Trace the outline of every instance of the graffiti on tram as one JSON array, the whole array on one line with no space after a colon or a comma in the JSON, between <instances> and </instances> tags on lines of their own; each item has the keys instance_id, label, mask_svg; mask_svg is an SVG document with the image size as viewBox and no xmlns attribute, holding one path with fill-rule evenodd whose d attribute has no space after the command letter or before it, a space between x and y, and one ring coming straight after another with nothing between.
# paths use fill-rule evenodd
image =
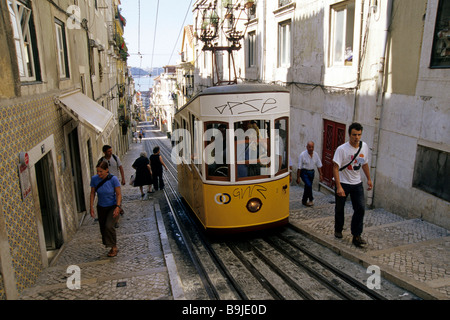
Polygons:
<instances>
[{"instance_id":1,"label":"graffiti on tram","mask_svg":"<svg viewBox=\"0 0 450 320\"><path fill-rule=\"evenodd\" d=\"M258 113L263 114L279 107L277 105L277 100L273 98L269 98L265 100L263 99L254 99L248 100L241 102L235 102L229 101L222 105L215 107L219 114L224 115L225 111L229 111L231 115L237 114L238 115L250 113Z\"/></svg>"},{"instance_id":2,"label":"graffiti on tram","mask_svg":"<svg viewBox=\"0 0 450 320\"><path fill-rule=\"evenodd\" d=\"M242 200L247 198L248 199L252 198L255 193L259 194L261 196L265 199L266 199L265 192L267 192L267 188L265 186L261 185L251 185L253 186L242 187L238 187L233 190L232 195L235 198ZM232 198L230 194L226 193L217 193L214 197L214 201L218 204L223 205L228 204L231 202Z\"/></svg>"}]
</instances>

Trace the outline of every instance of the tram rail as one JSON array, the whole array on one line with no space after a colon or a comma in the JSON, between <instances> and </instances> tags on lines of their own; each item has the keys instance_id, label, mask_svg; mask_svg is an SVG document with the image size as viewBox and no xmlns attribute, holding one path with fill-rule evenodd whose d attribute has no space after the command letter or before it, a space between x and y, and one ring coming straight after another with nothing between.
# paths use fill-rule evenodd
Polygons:
<instances>
[{"instance_id":1,"label":"tram rail","mask_svg":"<svg viewBox=\"0 0 450 320\"><path fill-rule=\"evenodd\" d=\"M296 243L295 236L300 236L300 232L290 225L276 232L267 233L252 237L244 238L238 241L222 240L218 242L207 238L197 222L184 204L177 191L177 181L176 168L170 160L172 150L164 145L159 145L164 159L169 169L164 175L165 185L164 194L184 245L201 279L209 298L214 300L226 298L246 300L258 299L291 300L297 299L314 300L320 299L371 300L385 300L386 298L332 265L320 257ZM230 292L225 298L223 286L225 285ZM305 287L301 279L309 279L305 282L314 283ZM324 273L333 275L330 279L323 275ZM262 288L264 292L250 288ZM230 251L234 257L230 259ZM150 143L151 149L155 143ZM315 290L310 287L321 289Z\"/></svg>"}]
</instances>

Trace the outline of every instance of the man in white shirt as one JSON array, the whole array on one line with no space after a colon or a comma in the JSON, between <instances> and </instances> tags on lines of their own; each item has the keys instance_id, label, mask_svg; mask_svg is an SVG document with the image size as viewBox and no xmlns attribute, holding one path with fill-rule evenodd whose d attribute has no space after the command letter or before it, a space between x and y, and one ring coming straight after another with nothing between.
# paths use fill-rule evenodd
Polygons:
<instances>
[{"instance_id":1,"label":"man in white shirt","mask_svg":"<svg viewBox=\"0 0 450 320\"><path fill-rule=\"evenodd\" d=\"M300 155L299 158L297 174L297 184L300 184L300 177L305 184L304 191L302 200L302 204L306 206L313 206L313 195L312 186L314 178L315 172L315 167L317 166L319 173L319 178L321 182L323 178L322 169L322 163L317 152L314 151L314 142L309 141L306 146L307 150L303 151Z\"/></svg>"},{"instance_id":2,"label":"man in white shirt","mask_svg":"<svg viewBox=\"0 0 450 320\"><path fill-rule=\"evenodd\" d=\"M353 244L359 248L367 244L361 237L363 229L363 220L365 212L364 195L364 190L360 173L362 169L367 179L368 190L371 190L373 186L370 176L370 172L368 162L368 156L369 150L367 144L361 141L363 127L358 123L352 123L348 129L349 137L349 141L343 144L336 149L333 160L333 174L336 186L335 225L335 237L342 238L342 232L344 224L344 208L347 196L350 194L354 212L352 217L351 226L351 232L353 236Z\"/></svg>"},{"instance_id":3,"label":"man in white shirt","mask_svg":"<svg viewBox=\"0 0 450 320\"><path fill-rule=\"evenodd\" d=\"M122 185L125 185L125 179L123 167L119 157L112 152L112 147L108 145L104 145L102 149L104 156L99 159L99 162L104 161L108 162L109 173L110 173L118 178ZM120 180L119 176L119 172L120 172L121 178Z\"/></svg>"}]
</instances>

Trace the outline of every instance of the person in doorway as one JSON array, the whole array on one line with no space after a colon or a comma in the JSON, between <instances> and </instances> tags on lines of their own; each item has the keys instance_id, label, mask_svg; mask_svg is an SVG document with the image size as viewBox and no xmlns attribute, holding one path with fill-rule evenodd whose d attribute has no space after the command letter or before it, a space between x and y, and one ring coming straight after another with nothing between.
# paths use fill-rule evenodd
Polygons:
<instances>
[{"instance_id":1,"label":"person in doorway","mask_svg":"<svg viewBox=\"0 0 450 320\"><path fill-rule=\"evenodd\" d=\"M125 177L123 167L119 157L112 152L112 147L109 145L103 145L102 149L104 156L100 158L97 164L99 164L103 161L106 161L108 165L109 173L115 176L119 179L119 171L120 173L120 181L122 185L125 185Z\"/></svg>"},{"instance_id":2,"label":"person in doorway","mask_svg":"<svg viewBox=\"0 0 450 320\"><path fill-rule=\"evenodd\" d=\"M160 148L161 147L157 146L153 148L153 153L150 157L150 163L153 179L153 181L154 191L163 190L164 186L164 184L162 174L163 173L162 169L163 165L165 169L168 170L167 166L165 164L161 155L160 154Z\"/></svg>"},{"instance_id":3,"label":"person in doorway","mask_svg":"<svg viewBox=\"0 0 450 320\"><path fill-rule=\"evenodd\" d=\"M317 167L319 172L319 180L322 181L323 179L322 167L322 163L317 152L314 151L314 141L309 141L306 146L307 149L300 154L298 163L297 178L297 184L300 184L300 177L303 182L305 186L302 200L302 204L306 206L314 206L313 200L314 200L312 187L315 174L315 167Z\"/></svg>"},{"instance_id":4,"label":"person in doorway","mask_svg":"<svg viewBox=\"0 0 450 320\"><path fill-rule=\"evenodd\" d=\"M117 177L109 173L109 167L107 161L101 161L97 166L97 175L94 175L91 179L90 185L91 189L90 196L90 214L93 219L95 216L94 205L95 195L97 194L98 198L97 205L97 212L101 235L102 235L102 241L105 246L111 248L107 255L110 257L115 257L118 253L116 232L115 229L115 223L120 213L122 198L120 183Z\"/></svg>"},{"instance_id":5,"label":"person in doorway","mask_svg":"<svg viewBox=\"0 0 450 320\"><path fill-rule=\"evenodd\" d=\"M132 167L136 170L135 177L134 185L135 187L139 186L141 193L141 199L144 200L145 196L144 189L143 191L143 186L148 186L147 198L151 192L151 187L153 183L152 178L152 173L148 156L147 158L147 153L143 151L140 153L140 157L136 159L132 165Z\"/></svg>"},{"instance_id":6,"label":"person in doorway","mask_svg":"<svg viewBox=\"0 0 450 320\"><path fill-rule=\"evenodd\" d=\"M343 144L336 149L333 160L333 175L335 182L335 197L336 201L335 208L335 237L339 238L343 237L342 232L344 224L344 207L348 195L350 195L354 212L351 221L351 232L353 236L353 244L358 247L366 246L367 242L361 237L363 230L363 221L365 212L364 195L364 190L361 178L361 168L367 178L368 190L372 190L373 186L370 176L370 172L368 164L368 154L369 152L367 144L361 140L363 128L361 124L357 123L352 123L348 129L349 137L349 141Z\"/></svg>"}]
</instances>

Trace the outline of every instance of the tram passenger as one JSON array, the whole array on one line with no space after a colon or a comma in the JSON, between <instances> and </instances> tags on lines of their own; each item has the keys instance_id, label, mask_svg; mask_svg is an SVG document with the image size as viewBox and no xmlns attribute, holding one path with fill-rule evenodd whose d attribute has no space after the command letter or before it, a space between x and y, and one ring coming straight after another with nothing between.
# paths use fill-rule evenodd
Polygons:
<instances>
[{"instance_id":1,"label":"tram passenger","mask_svg":"<svg viewBox=\"0 0 450 320\"><path fill-rule=\"evenodd\" d=\"M242 123L238 124L235 130L235 135L237 142L236 148L237 162L237 168L238 178L256 176L260 175L260 165L258 162L258 140L259 128L257 132L255 125L257 129L256 121L251 121L255 123L253 124L249 121L243 121Z\"/></svg>"}]
</instances>

